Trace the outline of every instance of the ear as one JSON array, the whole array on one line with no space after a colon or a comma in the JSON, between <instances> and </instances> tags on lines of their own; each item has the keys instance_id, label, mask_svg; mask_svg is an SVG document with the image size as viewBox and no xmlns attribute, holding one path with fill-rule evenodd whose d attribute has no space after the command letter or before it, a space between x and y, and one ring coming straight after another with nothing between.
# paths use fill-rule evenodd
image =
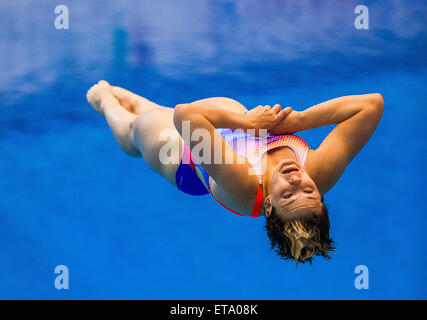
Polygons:
<instances>
[{"instance_id":1,"label":"ear","mask_svg":"<svg viewBox=\"0 0 427 320\"><path fill-rule=\"evenodd\" d=\"M264 204L264 211L265 215L267 218L271 215L272 207L272 203L271 201L272 197L271 195L267 195L269 196L265 197Z\"/></svg>"}]
</instances>

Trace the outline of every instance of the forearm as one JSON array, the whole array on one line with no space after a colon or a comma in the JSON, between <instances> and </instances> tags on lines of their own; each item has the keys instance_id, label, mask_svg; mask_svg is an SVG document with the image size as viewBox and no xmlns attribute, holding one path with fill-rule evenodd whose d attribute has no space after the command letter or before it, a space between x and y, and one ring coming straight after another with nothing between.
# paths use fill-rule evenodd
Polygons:
<instances>
[{"instance_id":1,"label":"forearm","mask_svg":"<svg viewBox=\"0 0 427 320\"><path fill-rule=\"evenodd\" d=\"M240 129L244 130L249 129L254 129L254 125L252 121L244 114L234 112L221 108L204 103L192 103L186 104L179 105L175 107L175 111L176 115L175 120L188 121L196 120L197 117L202 117L206 119L213 127L218 128Z\"/></svg>"},{"instance_id":2,"label":"forearm","mask_svg":"<svg viewBox=\"0 0 427 320\"><path fill-rule=\"evenodd\" d=\"M341 97L327 101L311 107L301 112L297 112L292 125L293 126L292 131L297 132L315 128L332 124L337 124L345 121L353 117L364 110L374 108L378 105L380 105L379 101L383 99L380 94L366 94L364 95L354 95Z\"/></svg>"}]
</instances>

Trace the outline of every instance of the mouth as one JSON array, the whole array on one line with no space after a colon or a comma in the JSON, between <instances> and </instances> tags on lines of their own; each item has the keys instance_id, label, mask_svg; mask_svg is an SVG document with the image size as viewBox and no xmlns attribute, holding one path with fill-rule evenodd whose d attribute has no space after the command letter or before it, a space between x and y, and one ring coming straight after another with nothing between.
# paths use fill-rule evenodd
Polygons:
<instances>
[{"instance_id":1,"label":"mouth","mask_svg":"<svg viewBox=\"0 0 427 320\"><path fill-rule=\"evenodd\" d=\"M291 159L285 159L287 160L282 161L279 171L280 173L284 174L288 174L290 173L299 171L299 167L295 161Z\"/></svg>"}]
</instances>

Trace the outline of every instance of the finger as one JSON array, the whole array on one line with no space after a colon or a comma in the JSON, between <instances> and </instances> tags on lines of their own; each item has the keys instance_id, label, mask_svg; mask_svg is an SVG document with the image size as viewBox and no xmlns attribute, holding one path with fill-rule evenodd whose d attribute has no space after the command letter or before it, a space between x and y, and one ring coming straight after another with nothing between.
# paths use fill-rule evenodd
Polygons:
<instances>
[{"instance_id":1,"label":"finger","mask_svg":"<svg viewBox=\"0 0 427 320\"><path fill-rule=\"evenodd\" d=\"M292 112L292 108L290 107L288 107L284 109L279 112L277 116L277 119L276 119L278 122L283 120Z\"/></svg>"},{"instance_id":2,"label":"finger","mask_svg":"<svg viewBox=\"0 0 427 320\"><path fill-rule=\"evenodd\" d=\"M272 107L272 112L273 110L275 114L276 112L276 114L280 112L281 110L281 106L279 104L275 104L273 108Z\"/></svg>"},{"instance_id":3,"label":"finger","mask_svg":"<svg viewBox=\"0 0 427 320\"><path fill-rule=\"evenodd\" d=\"M269 105L265 105L265 107L264 108L268 110L272 109L271 108L271 106Z\"/></svg>"}]
</instances>

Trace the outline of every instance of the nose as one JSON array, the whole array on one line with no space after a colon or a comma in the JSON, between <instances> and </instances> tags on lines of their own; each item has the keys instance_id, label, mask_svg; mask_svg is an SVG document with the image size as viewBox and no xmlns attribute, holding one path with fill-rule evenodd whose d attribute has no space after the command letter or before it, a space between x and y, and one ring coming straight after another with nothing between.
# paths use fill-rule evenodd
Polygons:
<instances>
[{"instance_id":1,"label":"nose","mask_svg":"<svg viewBox=\"0 0 427 320\"><path fill-rule=\"evenodd\" d=\"M292 176L291 178L290 176L289 183L292 185L298 185L301 181L301 179L300 178L296 176Z\"/></svg>"}]
</instances>

